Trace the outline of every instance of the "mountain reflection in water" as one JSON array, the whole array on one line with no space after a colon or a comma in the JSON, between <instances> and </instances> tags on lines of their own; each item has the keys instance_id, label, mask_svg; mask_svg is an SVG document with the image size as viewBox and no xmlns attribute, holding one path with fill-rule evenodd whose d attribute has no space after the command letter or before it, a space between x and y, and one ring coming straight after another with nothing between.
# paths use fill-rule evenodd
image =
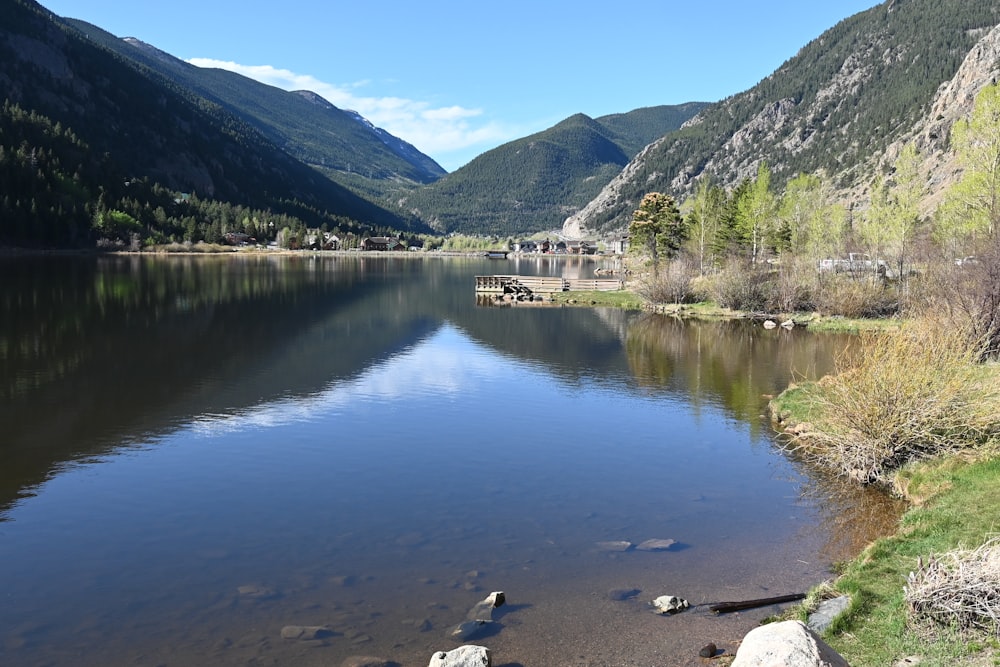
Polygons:
<instances>
[{"instance_id":1,"label":"mountain reflection in water","mask_svg":"<svg viewBox=\"0 0 1000 667\"><path fill-rule=\"evenodd\" d=\"M304 255L291 257L94 257L10 259L0 263L0 585L0 664L338 664L350 655L375 653L405 665L425 665L431 652L452 647L443 632L490 590L506 590L510 604L494 634L484 638L499 664L567 664L559 646L575 645L581 664L645 664L660 654L689 655L691 638L737 637L772 609L712 620L691 613L664 620L646 612L647 600L664 593L683 594L694 603L791 592L827 578L829 566L893 527L899 510L888 500L822 477L781 453L763 413L767 399L794 379L827 372L843 339L800 331L767 331L744 322L683 322L667 317L602 308L477 308L472 276L494 272L593 273L587 260L541 258L502 265L483 259ZM595 546L604 540L677 539L667 553L605 552ZM280 638L283 625L329 625L332 636L313 647ZM632 601L610 601L603 592L620 586L643 590Z\"/></svg>"}]
</instances>

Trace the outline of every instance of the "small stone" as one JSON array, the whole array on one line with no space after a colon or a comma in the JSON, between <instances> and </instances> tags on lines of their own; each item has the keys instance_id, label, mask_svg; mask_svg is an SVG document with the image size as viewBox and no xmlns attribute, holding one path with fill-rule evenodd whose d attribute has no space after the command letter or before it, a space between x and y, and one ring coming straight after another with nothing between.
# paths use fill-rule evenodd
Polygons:
<instances>
[{"instance_id":1,"label":"small stone","mask_svg":"<svg viewBox=\"0 0 1000 667\"><path fill-rule=\"evenodd\" d=\"M366 634L362 634L353 638L351 641L352 644L357 645L373 641L372 637Z\"/></svg>"},{"instance_id":2,"label":"small stone","mask_svg":"<svg viewBox=\"0 0 1000 667\"><path fill-rule=\"evenodd\" d=\"M833 622L837 616L845 611L848 607L850 603L850 596L841 596L836 598L825 600L819 603L815 612L809 615L807 623L809 629L818 634L822 634Z\"/></svg>"},{"instance_id":3,"label":"small stone","mask_svg":"<svg viewBox=\"0 0 1000 667\"><path fill-rule=\"evenodd\" d=\"M607 541L597 542L597 547L600 551L613 552L622 552L630 549L634 546L631 542L622 540L624 541Z\"/></svg>"},{"instance_id":4,"label":"small stone","mask_svg":"<svg viewBox=\"0 0 1000 667\"><path fill-rule=\"evenodd\" d=\"M793 329L795 326L795 322L791 319L782 322L780 326L786 329Z\"/></svg>"},{"instance_id":5,"label":"small stone","mask_svg":"<svg viewBox=\"0 0 1000 667\"><path fill-rule=\"evenodd\" d=\"M505 594L501 591L495 591L471 608L467 615L467 620L488 621L493 621L493 610L498 607L502 606L505 602Z\"/></svg>"},{"instance_id":6,"label":"small stone","mask_svg":"<svg viewBox=\"0 0 1000 667\"><path fill-rule=\"evenodd\" d=\"M699 656L703 658L713 658L718 650L716 644L712 643L708 643L703 647L699 651Z\"/></svg>"},{"instance_id":7,"label":"small stone","mask_svg":"<svg viewBox=\"0 0 1000 667\"><path fill-rule=\"evenodd\" d=\"M465 645L450 651L439 651L434 653L427 667L491 667L492 663L489 649L481 646Z\"/></svg>"},{"instance_id":8,"label":"small stone","mask_svg":"<svg viewBox=\"0 0 1000 667\"><path fill-rule=\"evenodd\" d=\"M765 320L763 323L763 327L766 329L773 329L777 327L779 325L772 320Z\"/></svg>"},{"instance_id":9,"label":"small stone","mask_svg":"<svg viewBox=\"0 0 1000 667\"><path fill-rule=\"evenodd\" d=\"M674 595L663 595L653 600L652 603L657 613L664 614L676 614L686 609L690 606L687 600Z\"/></svg>"},{"instance_id":10,"label":"small stone","mask_svg":"<svg viewBox=\"0 0 1000 667\"><path fill-rule=\"evenodd\" d=\"M637 550L646 551L664 551L669 549L677 542L672 539L649 539L639 544L636 548Z\"/></svg>"}]
</instances>

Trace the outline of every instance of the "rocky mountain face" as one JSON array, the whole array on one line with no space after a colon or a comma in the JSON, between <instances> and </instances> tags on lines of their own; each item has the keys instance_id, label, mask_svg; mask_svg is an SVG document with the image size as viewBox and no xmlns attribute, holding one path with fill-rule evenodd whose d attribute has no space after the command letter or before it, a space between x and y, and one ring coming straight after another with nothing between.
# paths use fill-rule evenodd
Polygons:
<instances>
[{"instance_id":1,"label":"rocky mountain face","mask_svg":"<svg viewBox=\"0 0 1000 667\"><path fill-rule=\"evenodd\" d=\"M865 207L868 186L877 169L893 161L907 141L914 141L925 159L925 171L932 194L926 204L929 208L956 174L947 149L950 126L971 108L976 93L997 76L1000 2L983 0L892 0L845 20L819 37L754 88L710 106L677 130L646 147L584 209L564 221L563 234L575 238L623 230L645 192L668 192L682 199L702 176L729 188L752 176L765 160L774 174L773 185L779 188L798 173L821 173L848 204Z\"/></svg>"},{"instance_id":2,"label":"rocky mountain face","mask_svg":"<svg viewBox=\"0 0 1000 667\"><path fill-rule=\"evenodd\" d=\"M961 171L949 146L951 129L956 121L971 114L977 94L986 86L997 83L1000 78L1000 24L986 33L968 54L954 78L941 85L931 104L929 113L917 123L911 131L889 146L883 160L884 165L893 163L906 143L914 142L923 159L921 171L925 178L928 194L923 203L924 213L930 213L939 204L947 187L959 178ZM864 195L856 188L846 194L856 199Z\"/></svg>"}]
</instances>

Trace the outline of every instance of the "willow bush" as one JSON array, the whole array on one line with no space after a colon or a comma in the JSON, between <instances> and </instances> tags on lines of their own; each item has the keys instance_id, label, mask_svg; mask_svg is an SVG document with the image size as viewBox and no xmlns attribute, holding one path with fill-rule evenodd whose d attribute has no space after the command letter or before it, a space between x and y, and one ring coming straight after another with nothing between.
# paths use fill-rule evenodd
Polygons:
<instances>
[{"instance_id":1,"label":"willow bush","mask_svg":"<svg viewBox=\"0 0 1000 667\"><path fill-rule=\"evenodd\" d=\"M821 415L803 441L792 444L822 464L865 484L890 484L892 473L907 462L979 447L992 442L1000 433L1000 372L977 362L981 353L979 344L971 343L963 330L946 327L930 319L917 319L894 331L861 333L857 349L847 349L837 361L838 372L814 385L806 395L814 414Z\"/></svg>"}]
</instances>

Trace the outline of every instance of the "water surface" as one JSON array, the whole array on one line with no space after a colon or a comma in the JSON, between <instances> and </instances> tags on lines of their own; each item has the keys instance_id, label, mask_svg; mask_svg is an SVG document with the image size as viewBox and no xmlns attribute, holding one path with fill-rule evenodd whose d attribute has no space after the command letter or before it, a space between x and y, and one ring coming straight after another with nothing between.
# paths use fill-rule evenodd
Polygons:
<instances>
[{"instance_id":1,"label":"water surface","mask_svg":"<svg viewBox=\"0 0 1000 667\"><path fill-rule=\"evenodd\" d=\"M307 256L250 258L63 258L8 260L0 273L0 665L337 665L351 655L377 655L404 665L425 665L433 652L458 646L444 634L493 589L508 594L495 626L476 642L494 649L494 665L698 665L697 650L708 641L730 646L775 607L717 618L697 609L672 617L653 616L647 602L660 594L679 594L695 604L800 592L828 577L829 566L892 525L895 509L876 496L851 493L786 458L763 416L766 400L796 378L826 373L844 339L728 322L686 323L664 317L606 309L476 305L472 276L491 273L590 274L595 265L566 259L520 261ZM666 552L606 551L599 542L676 539ZM281 639L286 625L328 625L330 635L315 643ZM639 589L635 598L613 600L608 590Z\"/></svg>"}]
</instances>

